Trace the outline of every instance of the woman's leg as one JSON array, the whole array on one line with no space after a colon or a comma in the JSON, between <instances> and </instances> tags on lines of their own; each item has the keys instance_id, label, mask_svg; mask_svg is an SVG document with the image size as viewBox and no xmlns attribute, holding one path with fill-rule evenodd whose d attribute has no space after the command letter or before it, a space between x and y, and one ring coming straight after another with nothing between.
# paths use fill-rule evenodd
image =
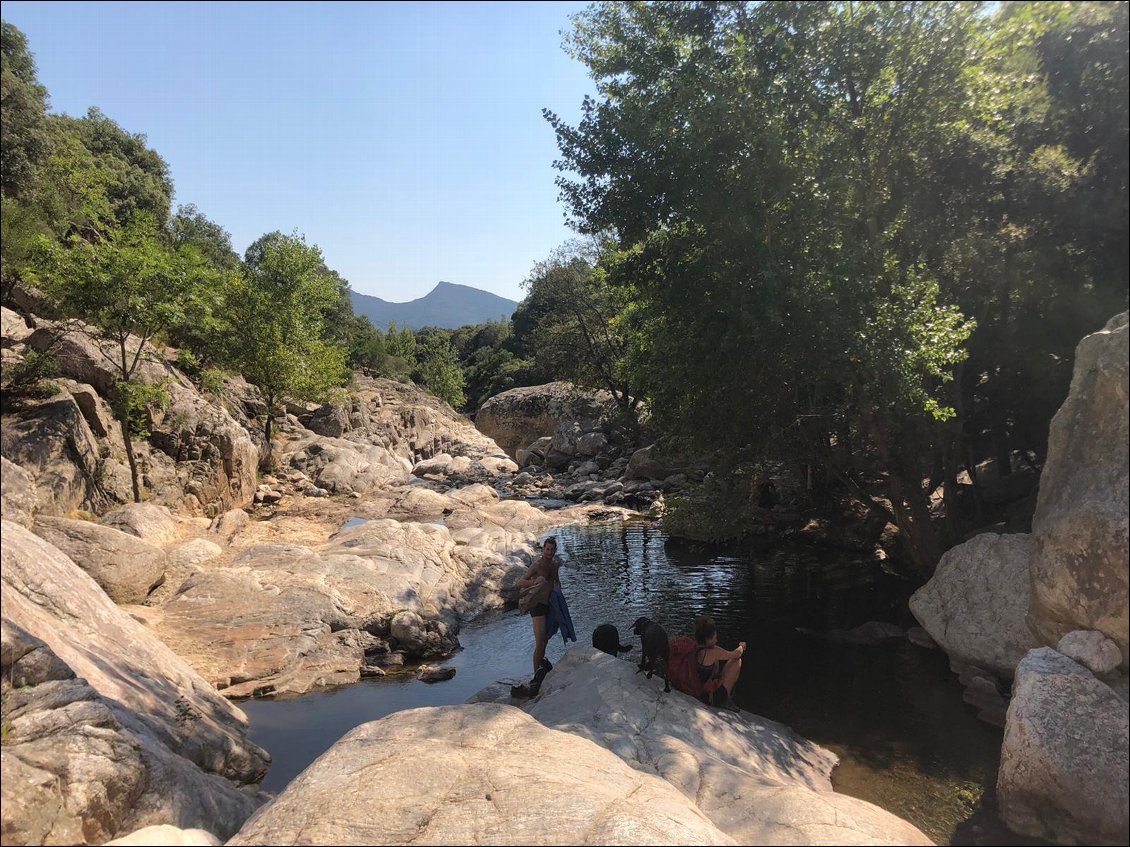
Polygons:
<instances>
[{"instance_id":1,"label":"woman's leg","mask_svg":"<svg viewBox=\"0 0 1130 847\"><path fill-rule=\"evenodd\" d=\"M726 660L721 673L721 680L727 691L731 697L734 695L735 687L740 674L742 663L741 658Z\"/></svg>"},{"instance_id":2,"label":"woman's leg","mask_svg":"<svg viewBox=\"0 0 1130 847\"><path fill-rule=\"evenodd\" d=\"M544 657L548 641L546 637L546 617L542 615L532 617L535 646L533 656L533 669L536 674Z\"/></svg>"}]
</instances>

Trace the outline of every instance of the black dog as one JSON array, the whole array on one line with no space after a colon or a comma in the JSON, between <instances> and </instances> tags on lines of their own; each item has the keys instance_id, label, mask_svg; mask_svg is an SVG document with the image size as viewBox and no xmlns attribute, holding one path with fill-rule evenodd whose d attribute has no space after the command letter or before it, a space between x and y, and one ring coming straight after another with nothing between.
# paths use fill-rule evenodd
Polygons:
<instances>
[{"instance_id":1,"label":"black dog","mask_svg":"<svg viewBox=\"0 0 1130 847\"><path fill-rule=\"evenodd\" d=\"M671 692L668 676L669 642L666 632L662 627L645 617L641 617L634 622L633 632L641 638L642 657L637 672L647 670L647 678L650 679L656 673L662 674L665 683L664 692Z\"/></svg>"},{"instance_id":2,"label":"black dog","mask_svg":"<svg viewBox=\"0 0 1130 847\"><path fill-rule=\"evenodd\" d=\"M610 623L604 623L595 628L592 634L592 646L610 655L616 656L621 652L626 652L632 649L632 645L624 645L620 643L618 629Z\"/></svg>"}]
</instances>

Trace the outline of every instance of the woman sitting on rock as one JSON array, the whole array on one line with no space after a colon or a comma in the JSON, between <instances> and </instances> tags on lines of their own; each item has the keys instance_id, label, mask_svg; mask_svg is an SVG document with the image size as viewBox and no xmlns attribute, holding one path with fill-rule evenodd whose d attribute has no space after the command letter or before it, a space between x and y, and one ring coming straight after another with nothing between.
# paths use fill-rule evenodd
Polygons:
<instances>
[{"instance_id":1,"label":"woman sitting on rock","mask_svg":"<svg viewBox=\"0 0 1130 847\"><path fill-rule=\"evenodd\" d=\"M745 652L746 642L741 642L733 651L719 647L716 627L710 616L702 616L696 620L694 637L698 647L695 655L698 673L703 689L709 693L709 701L712 705L737 711L738 707L731 698L742 667L742 656Z\"/></svg>"}]
</instances>

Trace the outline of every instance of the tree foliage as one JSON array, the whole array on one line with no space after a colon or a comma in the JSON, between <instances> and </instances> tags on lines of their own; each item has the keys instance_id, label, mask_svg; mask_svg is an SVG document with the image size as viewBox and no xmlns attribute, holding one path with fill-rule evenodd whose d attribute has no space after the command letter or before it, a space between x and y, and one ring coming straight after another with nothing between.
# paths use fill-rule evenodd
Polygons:
<instances>
[{"instance_id":1,"label":"tree foliage","mask_svg":"<svg viewBox=\"0 0 1130 847\"><path fill-rule=\"evenodd\" d=\"M243 273L235 280L229 304L230 313L239 317L232 340L230 360L263 394L269 408L264 432L270 456L272 423L284 398L299 400L322 399L330 388L344 382L345 350L324 338L324 313L334 306L339 292L337 277L326 270L321 251L296 234L287 236L278 231L264 235L245 252Z\"/></svg>"},{"instance_id":2,"label":"tree foliage","mask_svg":"<svg viewBox=\"0 0 1130 847\"><path fill-rule=\"evenodd\" d=\"M999 380L1001 367L1057 391L1060 385L1009 351L1010 333L1044 331L1027 320L1045 311L1073 342L1094 326L1101 283L1081 258L1087 238L1071 232L1065 203L1089 180L1110 187L1115 212L1100 264L1113 263L1125 245L1125 148L1125 30L1125 4L1007 5L991 16L974 4L922 3L604 3L578 15L566 45L592 72L599 95L586 101L577 127L547 113L559 141L562 197L579 231L615 234L619 253L608 279L639 298L628 310L639 345L628 350L660 425L696 448L734 450L745 447L805 460L842 477L856 460L849 445L867 444L879 455L895 513L921 567L929 570L945 542L933 534L923 481L952 482L967 453L995 424L1011 447L1039 446L1015 437L1016 406ZM1073 151L1056 116L1057 88L1097 111ZM1047 58L1059 48L1072 51L1070 81L1050 81L1065 65ZM993 408L980 427L968 427L973 406ZM1126 301L1125 282L1104 307ZM1099 98L1079 97L1080 86L1102 90Z\"/></svg>"}]
</instances>

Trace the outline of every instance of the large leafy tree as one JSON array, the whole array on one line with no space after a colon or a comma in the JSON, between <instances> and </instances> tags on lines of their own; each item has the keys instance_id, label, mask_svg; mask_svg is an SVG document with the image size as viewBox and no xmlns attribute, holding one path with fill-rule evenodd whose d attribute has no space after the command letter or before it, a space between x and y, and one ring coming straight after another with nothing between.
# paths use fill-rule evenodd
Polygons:
<instances>
[{"instance_id":1,"label":"large leafy tree","mask_svg":"<svg viewBox=\"0 0 1130 847\"><path fill-rule=\"evenodd\" d=\"M90 335L118 377L110 404L122 426L123 440L130 469L134 500L141 501L140 478L133 445L133 436L145 433L146 404L160 397L161 387L138 381L138 367L152 351L148 343L160 339L171 326L183 321L186 310L210 283L210 270L198 251L188 246L173 252L163 241L158 224L150 214L138 213L125 227L111 229L105 237L93 242L74 235L66 244L49 244L42 265L42 284L64 313L82 320L73 324L74 330Z\"/></svg>"},{"instance_id":2,"label":"large leafy tree","mask_svg":"<svg viewBox=\"0 0 1130 847\"><path fill-rule=\"evenodd\" d=\"M559 248L546 260L537 264L523 283L528 293L521 307L522 319L533 324L529 334L529 348L540 370L557 378L569 379L585 387L607 389L618 403L626 419L634 421L641 398L636 390L631 361L632 336L626 314L633 293L629 285L613 286L608 283L609 267L616 259L612 252L603 253L598 242L573 241Z\"/></svg>"},{"instance_id":3,"label":"large leafy tree","mask_svg":"<svg viewBox=\"0 0 1130 847\"><path fill-rule=\"evenodd\" d=\"M550 114L562 155L561 192L582 232L616 232L622 252L614 277L642 296L638 319L644 328L643 371L661 423L693 445L713 449L749 445L830 464L835 447L865 436L881 454L896 518L910 540L916 562L929 569L939 552L921 483L938 437L938 423L953 415L945 389L971 325L943 295L943 272L922 245L961 228L949 209L964 182L939 178L939 167L969 167L970 72L981 36L975 6L945 3L780 3L607 4L578 15L570 47L591 68L600 96L585 103L580 126L572 127Z\"/></svg>"},{"instance_id":4,"label":"large leafy tree","mask_svg":"<svg viewBox=\"0 0 1130 847\"><path fill-rule=\"evenodd\" d=\"M285 398L300 400L321 398L331 388L345 379L345 350L325 340L324 313L335 305L339 292L337 277L327 271L319 247L307 245L301 236L275 232L262 236L245 251L243 272L233 287L229 309L239 317L233 333L231 359L248 380L259 387L269 408L264 427L268 463L271 457L273 420Z\"/></svg>"}]
</instances>

